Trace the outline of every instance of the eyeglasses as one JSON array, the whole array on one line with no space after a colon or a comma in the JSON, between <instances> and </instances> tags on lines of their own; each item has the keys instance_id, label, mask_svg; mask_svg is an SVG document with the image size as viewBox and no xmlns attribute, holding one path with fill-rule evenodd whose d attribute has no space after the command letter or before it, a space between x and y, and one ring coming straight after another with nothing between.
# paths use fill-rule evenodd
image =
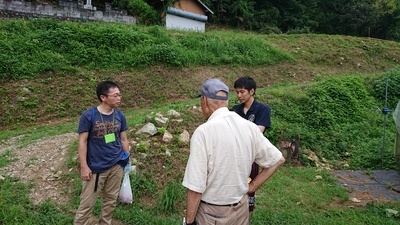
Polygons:
<instances>
[{"instance_id":1,"label":"eyeglasses","mask_svg":"<svg viewBox=\"0 0 400 225\"><path fill-rule=\"evenodd\" d=\"M120 94L116 94L112 95L105 95L108 97L118 98L118 97L122 98L122 95Z\"/></svg>"}]
</instances>

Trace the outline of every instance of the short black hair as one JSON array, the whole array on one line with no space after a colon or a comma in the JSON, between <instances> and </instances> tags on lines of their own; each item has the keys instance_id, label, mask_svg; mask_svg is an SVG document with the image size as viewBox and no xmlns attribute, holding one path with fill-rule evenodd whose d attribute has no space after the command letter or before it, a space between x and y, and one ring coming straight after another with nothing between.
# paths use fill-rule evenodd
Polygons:
<instances>
[{"instance_id":1,"label":"short black hair","mask_svg":"<svg viewBox=\"0 0 400 225\"><path fill-rule=\"evenodd\" d=\"M107 95L109 91L110 88L115 88L115 87L119 89L119 87L115 82L109 81L102 81L97 85L96 92L97 96L101 103L101 101L102 101L100 97L102 95Z\"/></svg>"},{"instance_id":2,"label":"short black hair","mask_svg":"<svg viewBox=\"0 0 400 225\"><path fill-rule=\"evenodd\" d=\"M254 89L254 93L255 95L256 87L256 83L254 79L248 76L244 76L237 79L234 84L234 88L243 88L249 91L252 89Z\"/></svg>"}]
</instances>

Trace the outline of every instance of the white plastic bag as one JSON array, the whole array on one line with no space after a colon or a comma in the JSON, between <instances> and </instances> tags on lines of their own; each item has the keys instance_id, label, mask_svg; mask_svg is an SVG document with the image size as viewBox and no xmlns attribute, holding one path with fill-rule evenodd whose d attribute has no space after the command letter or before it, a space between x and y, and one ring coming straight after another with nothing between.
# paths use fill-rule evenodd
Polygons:
<instances>
[{"instance_id":1,"label":"white plastic bag","mask_svg":"<svg viewBox=\"0 0 400 225\"><path fill-rule=\"evenodd\" d=\"M130 181L129 173L125 173L123 181L121 185L120 191L119 194L119 201L122 203L132 203L132 191Z\"/></svg>"}]
</instances>

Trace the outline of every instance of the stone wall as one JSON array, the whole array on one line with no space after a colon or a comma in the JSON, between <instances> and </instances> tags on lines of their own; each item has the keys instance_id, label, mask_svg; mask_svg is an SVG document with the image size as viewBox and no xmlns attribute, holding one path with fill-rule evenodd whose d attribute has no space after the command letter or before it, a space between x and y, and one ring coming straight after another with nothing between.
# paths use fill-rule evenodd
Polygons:
<instances>
[{"instance_id":1,"label":"stone wall","mask_svg":"<svg viewBox=\"0 0 400 225\"><path fill-rule=\"evenodd\" d=\"M112 9L110 3L106 3L105 11L99 11L94 7L89 8L84 4L82 0L76 1L72 1L60 0L58 5L43 4L28 2L21 0L0 0L0 17L7 18L35 18L39 17L56 18L61 20L82 21L93 21L114 22L118 22L132 24L136 24L136 17L128 16L126 10L116 10Z\"/></svg>"}]
</instances>

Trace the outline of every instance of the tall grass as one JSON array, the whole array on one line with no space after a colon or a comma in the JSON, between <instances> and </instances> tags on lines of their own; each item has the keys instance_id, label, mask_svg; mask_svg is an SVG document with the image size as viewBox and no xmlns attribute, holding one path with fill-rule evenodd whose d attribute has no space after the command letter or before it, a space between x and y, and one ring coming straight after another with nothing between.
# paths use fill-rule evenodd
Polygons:
<instances>
[{"instance_id":1,"label":"tall grass","mask_svg":"<svg viewBox=\"0 0 400 225\"><path fill-rule=\"evenodd\" d=\"M160 64L168 66L175 66L221 65L225 64L244 65L270 65L278 62L290 60L289 55L274 48L261 39L240 37L230 40L224 40L220 38L221 35L181 32L166 32L165 28L157 26L145 27L122 24L98 23L86 23L62 22L50 19L34 19L30 20L0 20L0 27L0 78L10 78L17 79L33 77L48 72L54 72L60 74L73 73L83 70L100 70L105 71L126 70Z\"/></svg>"}]
</instances>

